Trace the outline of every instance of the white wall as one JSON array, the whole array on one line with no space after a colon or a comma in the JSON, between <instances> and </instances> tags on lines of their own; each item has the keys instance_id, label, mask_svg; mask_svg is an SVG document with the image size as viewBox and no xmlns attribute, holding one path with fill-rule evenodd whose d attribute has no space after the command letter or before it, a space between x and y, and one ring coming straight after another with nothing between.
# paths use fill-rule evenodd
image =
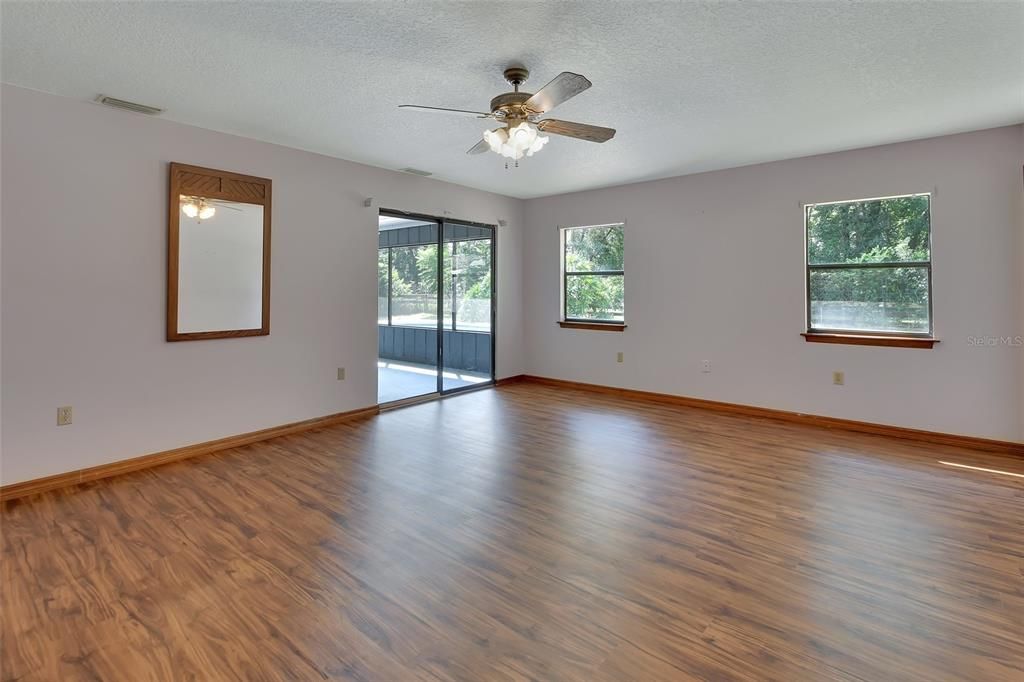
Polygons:
<instances>
[{"instance_id":1,"label":"white wall","mask_svg":"<svg viewBox=\"0 0 1024 682\"><path fill-rule=\"evenodd\" d=\"M1024 440L1022 387L1024 347L972 347L970 336L1012 336L1024 329L1021 229L1022 126L1006 128L773 163L528 201L523 280L528 373L537 375L1004 440ZM809 344L799 335L804 328L804 268L801 203L892 195L932 191L934 325L940 343L928 350ZM559 263L557 227L604 223L626 221L626 331L622 333L560 329L555 323L559 316ZM846 371L846 386L832 386L832 370ZM712 373L700 372L703 359L712 361ZM614 361L617 350L626 353L623 365Z\"/></svg>"},{"instance_id":2,"label":"white wall","mask_svg":"<svg viewBox=\"0 0 1024 682\"><path fill-rule=\"evenodd\" d=\"M1018 146L1017 144L1019 165L1021 169L1020 184L1018 188L1017 239L1017 263L1018 279L1016 287L1018 292L1022 292L1018 299L1019 311L1018 337L1024 342L1024 125L1020 125L1019 130ZM1020 440L1024 440L1024 347L1017 350L1023 356L1018 361L1019 371L1017 384L1018 388L1020 436Z\"/></svg>"},{"instance_id":3,"label":"white wall","mask_svg":"<svg viewBox=\"0 0 1024 682\"><path fill-rule=\"evenodd\" d=\"M2 334L2 480L3 485L318 416L376 404L376 278L377 206L492 223L504 218L509 225L498 228L498 377L522 373L521 269L523 204L519 200L4 85L2 91ZM274 195L271 307L271 334L267 337L172 343L165 342L167 162L176 161L272 178ZM73 405L74 424L56 428L56 407ZM347 367L347 381L336 380L338 366ZM375 208L364 208L364 197L374 197Z\"/></svg>"},{"instance_id":4,"label":"white wall","mask_svg":"<svg viewBox=\"0 0 1024 682\"><path fill-rule=\"evenodd\" d=\"M1006 440L1024 440L1024 347L971 347L967 337L1024 334L1024 196L1021 189L1024 125L522 202L444 183L7 86L2 90L2 173L0 270L2 377L0 482L8 484L375 403L377 206L491 223L508 220L498 231L498 377L533 374ZM801 202L933 191L935 328L941 343L932 351L806 344L799 335L804 323ZM274 179L271 336L176 343L164 341L167 162L175 160ZM583 225L626 220L626 333L560 330L558 320L558 225ZM74 425L55 427L56 407L73 405ZM846 371L846 386L831 386L831 371ZM699 372L702 359L713 362L710 375ZM347 381L334 378L339 365L347 368Z\"/></svg>"}]
</instances>

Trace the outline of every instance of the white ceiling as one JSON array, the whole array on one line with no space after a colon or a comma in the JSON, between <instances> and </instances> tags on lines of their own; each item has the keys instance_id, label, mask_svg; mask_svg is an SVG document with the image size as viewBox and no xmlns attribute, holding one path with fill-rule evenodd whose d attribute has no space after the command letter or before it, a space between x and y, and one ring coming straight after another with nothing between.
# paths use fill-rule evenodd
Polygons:
<instances>
[{"instance_id":1,"label":"white ceiling","mask_svg":"<svg viewBox=\"0 0 1024 682\"><path fill-rule=\"evenodd\" d=\"M790 2L746 3L700 2L305 2L248 3L186 2L2 2L2 80L83 100L100 93L166 108L165 118L389 168L419 167L444 180L518 197L533 197L1001 125L1024 122L1024 2ZM554 111L558 118L615 127L618 137L603 145L556 137L542 152L508 171L497 154L467 156L464 152L477 141L487 121L397 110L402 103L485 110L490 98L509 89L500 76L503 67L522 62L534 74L523 90L534 91L563 69L588 75L595 86Z\"/></svg>"}]
</instances>

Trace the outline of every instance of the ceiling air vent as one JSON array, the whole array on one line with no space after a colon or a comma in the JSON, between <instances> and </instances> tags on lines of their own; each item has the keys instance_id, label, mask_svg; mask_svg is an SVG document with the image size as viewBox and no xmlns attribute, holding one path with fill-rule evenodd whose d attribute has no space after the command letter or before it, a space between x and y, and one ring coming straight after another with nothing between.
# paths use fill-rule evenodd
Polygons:
<instances>
[{"instance_id":1,"label":"ceiling air vent","mask_svg":"<svg viewBox=\"0 0 1024 682\"><path fill-rule=\"evenodd\" d=\"M159 108L128 101L115 98L100 94L95 101L101 104L148 115L157 115L161 114L165 111Z\"/></svg>"},{"instance_id":2,"label":"ceiling air vent","mask_svg":"<svg viewBox=\"0 0 1024 682\"><path fill-rule=\"evenodd\" d=\"M409 167L399 169L404 172L425 177L429 177L433 173L426 171Z\"/></svg>"}]
</instances>

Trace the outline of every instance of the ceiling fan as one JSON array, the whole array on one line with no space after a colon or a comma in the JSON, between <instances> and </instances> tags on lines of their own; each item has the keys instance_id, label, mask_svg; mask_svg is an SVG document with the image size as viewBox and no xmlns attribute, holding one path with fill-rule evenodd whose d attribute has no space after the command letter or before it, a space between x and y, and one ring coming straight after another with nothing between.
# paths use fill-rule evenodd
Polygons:
<instances>
[{"instance_id":1,"label":"ceiling fan","mask_svg":"<svg viewBox=\"0 0 1024 682\"><path fill-rule=\"evenodd\" d=\"M580 123L540 117L562 103L591 87L592 83L582 75L569 72L562 72L536 93L519 92L519 87L528 79L529 71L522 67L511 67L504 70L504 78L513 86L514 91L498 95L491 100L489 113L484 112L416 105L399 105L404 109L452 114L483 119L495 119L504 125L483 133L483 139L468 150L467 154L477 154L490 150L518 163L523 156L531 156L545 145L549 138L539 133L548 133L600 143L610 140L616 133L615 129Z\"/></svg>"}]
</instances>

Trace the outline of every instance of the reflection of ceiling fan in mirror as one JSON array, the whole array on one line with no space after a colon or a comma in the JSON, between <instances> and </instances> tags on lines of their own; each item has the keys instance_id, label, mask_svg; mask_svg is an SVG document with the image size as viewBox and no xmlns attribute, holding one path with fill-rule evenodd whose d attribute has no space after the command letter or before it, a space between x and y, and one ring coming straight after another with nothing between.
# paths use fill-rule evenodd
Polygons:
<instances>
[{"instance_id":1,"label":"reflection of ceiling fan in mirror","mask_svg":"<svg viewBox=\"0 0 1024 682\"><path fill-rule=\"evenodd\" d=\"M230 205L230 202L196 196L192 196L180 195L181 210L188 218L197 218L200 220L205 220L213 217L216 213L218 207L236 211L241 211L241 209Z\"/></svg>"},{"instance_id":2,"label":"reflection of ceiling fan in mirror","mask_svg":"<svg viewBox=\"0 0 1024 682\"><path fill-rule=\"evenodd\" d=\"M491 100L490 113L484 112L413 105L400 105L400 108L421 111L452 114L483 119L490 118L502 122L502 126L484 132L482 140L468 150L467 154L477 154L490 150L516 162L524 156L532 156L548 142L548 137L539 133L544 132L594 142L603 143L615 136L615 129L561 120L539 118L555 107L591 87L591 82L582 75L569 72L562 72L536 93L519 92L519 87L528 79L529 71L521 67L510 67L504 71L504 77L514 88L514 92L500 94Z\"/></svg>"}]
</instances>

